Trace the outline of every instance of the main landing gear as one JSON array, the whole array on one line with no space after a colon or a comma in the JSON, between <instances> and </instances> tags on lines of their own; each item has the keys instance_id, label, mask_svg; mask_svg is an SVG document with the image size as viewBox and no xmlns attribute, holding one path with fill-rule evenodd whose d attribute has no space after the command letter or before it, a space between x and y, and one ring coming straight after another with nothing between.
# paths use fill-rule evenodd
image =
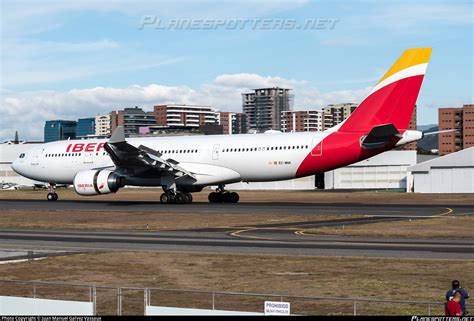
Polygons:
<instances>
[{"instance_id":1,"label":"main landing gear","mask_svg":"<svg viewBox=\"0 0 474 321\"><path fill-rule=\"evenodd\" d=\"M54 201L58 200L58 195L55 191L55 185L53 184L47 184L47 185L49 192L47 195L47 200L50 201Z\"/></svg>"},{"instance_id":2,"label":"main landing gear","mask_svg":"<svg viewBox=\"0 0 474 321\"><path fill-rule=\"evenodd\" d=\"M180 191L175 192L171 190L170 190L161 194L160 198L160 202L163 204L173 204L171 203L180 204L188 204L192 203L193 198L191 193L183 192L178 192Z\"/></svg>"},{"instance_id":3,"label":"main landing gear","mask_svg":"<svg viewBox=\"0 0 474 321\"><path fill-rule=\"evenodd\" d=\"M225 191L224 187L223 185L219 185L215 192L211 192L208 196L208 199L210 203L237 203L239 200L239 194L235 192L231 192Z\"/></svg>"}]
</instances>

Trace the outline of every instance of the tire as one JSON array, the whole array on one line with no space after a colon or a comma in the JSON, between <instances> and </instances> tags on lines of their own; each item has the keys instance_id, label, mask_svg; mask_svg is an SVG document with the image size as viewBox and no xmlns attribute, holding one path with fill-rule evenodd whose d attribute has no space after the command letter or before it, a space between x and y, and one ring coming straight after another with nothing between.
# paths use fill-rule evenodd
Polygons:
<instances>
[{"instance_id":1,"label":"tire","mask_svg":"<svg viewBox=\"0 0 474 321\"><path fill-rule=\"evenodd\" d=\"M178 204L186 204L187 202L187 197L182 193L177 193L175 197L175 202Z\"/></svg>"},{"instance_id":2,"label":"tire","mask_svg":"<svg viewBox=\"0 0 474 321\"><path fill-rule=\"evenodd\" d=\"M165 204L169 204L171 200L171 198L169 194L167 193L162 193L160 197L160 203Z\"/></svg>"},{"instance_id":3,"label":"tire","mask_svg":"<svg viewBox=\"0 0 474 321\"><path fill-rule=\"evenodd\" d=\"M222 203L223 199L222 194L220 193L215 192L211 192L208 197L209 202L214 203Z\"/></svg>"},{"instance_id":4,"label":"tire","mask_svg":"<svg viewBox=\"0 0 474 321\"><path fill-rule=\"evenodd\" d=\"M58 197L56 193L48 193L47 196L47 200L50 201L55 201L59 198Z\"/></svg>"},{"instance_id":5,"label":"tire","mask_svg":"<svg viewBox=\"0 0 474 321\"><path fill-rule=\"evenodd\" d=\"M226 192L222 194L222 198L224 203L232 203L234 202L234 198L232 194L228 192Z\"/></svg>"},{"instance_id":6,"label":"tire","mask_svg":"<svg viewBox=\"0 0 474 321\"><path fill-rule=\"evenodd\" d=\"M235 192L231 192L230 194L231 194L233 199L233 203L238 203L239 199L240 199L239 194Z\"/></svg>"},{"instance_id":7,"label":"tire","mask_svg":"<svg viewBox=\"0 0 474 321\"><path fill-rule=\"evenodd\" d=\"M192 194L190 193L186 193L182 194L184 195L186 200L186 204L191 204L193 200Z\"/></svg>"}]
</instances>

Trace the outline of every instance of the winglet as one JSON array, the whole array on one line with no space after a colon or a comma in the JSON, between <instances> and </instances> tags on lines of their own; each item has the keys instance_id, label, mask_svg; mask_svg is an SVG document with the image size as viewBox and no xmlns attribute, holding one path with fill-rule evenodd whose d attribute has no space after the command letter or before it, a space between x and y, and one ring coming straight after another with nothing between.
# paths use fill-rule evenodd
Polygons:
<instances>
[{"instance_id":1,"label":"winglet","mask_svg":"<svg viewBox=\"0 0 474 321\"><path fill-rule=\"evenodd\" d=\"M108 143L112 144L116 143L125 142L125 138L124 127L122 126L118 126L114 131Z\"/></svg>"}]
</instances>

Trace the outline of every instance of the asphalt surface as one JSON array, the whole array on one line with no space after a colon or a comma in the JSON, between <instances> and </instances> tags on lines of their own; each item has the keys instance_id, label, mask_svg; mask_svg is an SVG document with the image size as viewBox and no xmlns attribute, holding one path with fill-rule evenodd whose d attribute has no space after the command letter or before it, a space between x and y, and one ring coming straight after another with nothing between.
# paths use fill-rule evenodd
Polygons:
<instances>
[{"instance_id":1,"label":"asphalt surface","mask_svg":"<svg viewBox=\"0 0 474 321\"><path fill-rule=\"evenodd\" d=\"M397 221L411 218L418 219L448 215L474 215L474 205L420 205L354 204L274 203L255 203L221 204L197 203L186 205L162 205L156 202L102 201L60 201L54 202L26 200L0 200L0 210L58 211L58 216L60 211L118 211L137 212L150 211L158 213L204 213L208 214L235 213L254 215L262 213L329 214L352 214L365 215L364 217L320 220L302 222L265 224L253 226L228 227L155 232L62 230L30 229L0 229L0 247L6 249L27 250L84 251L173 251L227 253L277 254L292 255L335 255L460 259L474 259L474 240L437 239L376 238L372 237L318 236L304 231L325 226L345 226L355 224L365 224L383 221Z\"/></svg>"},{"instance_id":2,"label":"asphalt surface","mask_svg":"<svg viewBox=\"0 0 474 321\"><path fill-rule=\"evenodd\" d=\"M316 203L258 202L243 202L235 204L216 204L196 202L192 204L181 205L175 204L163 205L158 202L142 201L108 201L102 200L92 201L88 200L80 201L61 200L54 202L49 202L45 200L0 200L0 210L29 210L36 211L40 210L59 211L104 211L174 213L193 213L220 214L228 212L234 213L254 215L269 213L325 214L349 214L406 217L412 216L414 217L439 215L453 210L456 215L469 215L474 214L474 205L454 205L450 204L442 205L427 205L409 204L405 205L381 204L337 203L338 204Z\"/></svg>"}]
</instances>

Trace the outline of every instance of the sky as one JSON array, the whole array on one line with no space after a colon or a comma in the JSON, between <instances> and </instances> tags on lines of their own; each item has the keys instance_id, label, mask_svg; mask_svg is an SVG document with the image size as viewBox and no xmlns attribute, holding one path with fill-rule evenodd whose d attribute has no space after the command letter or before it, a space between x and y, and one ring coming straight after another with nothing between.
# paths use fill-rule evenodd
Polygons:
<instances>
[{"instance_id":1,"label":"sky","mask_svg":"<svg viewBox=\"0 0 474 321\"><path fill-rule=\"evenodd\" d=\"M143 1L105 0L99 1L1 0L0 15L1 50L0 81L1 102L0 109L0 141L12 138L17 129L21 139L42 140L44 121L52 119L75 119L103 114L126 107L139 106L151 111L154 104L179 103L209 105L224 111L241 111L241 94L254 88L280 86L293 89L295 110L320 109L330 103L352 102L359 103L405 49L412 47L433 47L433 53L418 101L418 125L437 123L437 108L473 103L473 1L270 1L266 0L214 1Z\"/></svg>"}]
</instances>

